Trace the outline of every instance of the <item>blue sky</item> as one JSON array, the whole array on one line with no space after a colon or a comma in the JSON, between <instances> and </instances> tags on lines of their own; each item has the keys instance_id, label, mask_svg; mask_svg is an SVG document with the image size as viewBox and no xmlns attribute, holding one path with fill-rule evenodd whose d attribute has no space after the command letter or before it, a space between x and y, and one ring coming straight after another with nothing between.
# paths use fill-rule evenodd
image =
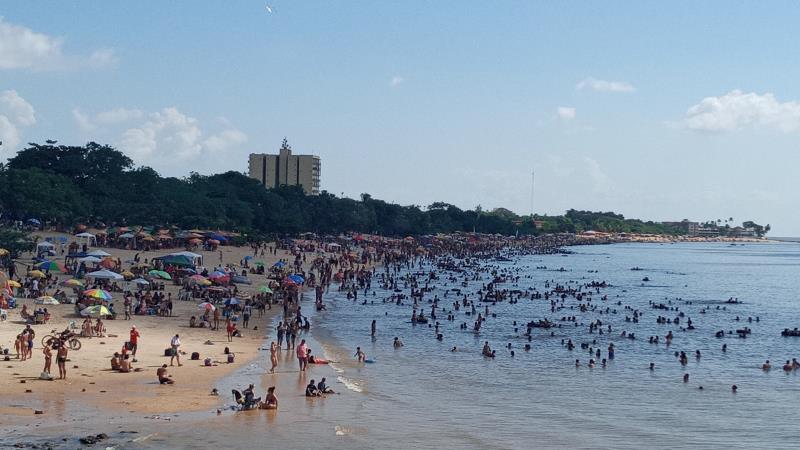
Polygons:
<instances>
[{"instance_id":1,"label":"blue sky","mask_svg":"<svg viewBox=\"0 0 800 450\"><path fill-rule=\"evenodd\" d=\"M0 11L0 157L7 158L27 142L52 138L64 143L104 142L117 146L140 163L172 176L246 169L248 153L276 151L285 135L296 152L321 155L323 189L353 197L365 192L393 202L424 205L443 200L464 208L505 206L521 214L530 212L530 172L536 170L535 211L556 214L570 208L619 211L627 216L658 220L735 218L773 224L774 235L800 235L800 179L794 174L800 160L800 42L797 38L800 4L792 2L477 2L465 1L371 2L273 2L5 2Z\"/></svg>"}]
</instances>

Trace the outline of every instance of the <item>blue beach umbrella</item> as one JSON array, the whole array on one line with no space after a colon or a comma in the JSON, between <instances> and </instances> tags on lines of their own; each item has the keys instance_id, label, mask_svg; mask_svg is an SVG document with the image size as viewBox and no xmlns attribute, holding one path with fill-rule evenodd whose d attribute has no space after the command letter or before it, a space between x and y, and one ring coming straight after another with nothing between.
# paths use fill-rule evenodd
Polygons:
<instances>
[{"instance_id":1,"label":"blue beach umbrella","mask_svg":"<svg viewBox=\"0 0 800 450\"><path fill-rule=\"evenodd\" d=\"M286 278L288 278L296 283L300 284L304 283L305 279L300 275L296 274L292 274L294 275L290 275Z\"/></svg>"}]
</instances>

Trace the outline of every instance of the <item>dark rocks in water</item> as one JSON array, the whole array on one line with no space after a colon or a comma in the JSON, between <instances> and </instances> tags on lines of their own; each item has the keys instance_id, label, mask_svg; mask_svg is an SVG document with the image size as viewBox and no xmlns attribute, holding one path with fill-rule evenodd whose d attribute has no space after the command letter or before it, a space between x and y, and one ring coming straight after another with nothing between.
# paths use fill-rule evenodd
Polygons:
<instances>
[{"instance_id":1,"label":"dark rocks in water","mask_svg":"<svg viewBox=\"0 0 800 450\"><path fill-rule=\"evenodd\" d=\"M97 443L108 439L108 436L104 433L99 433L101 434L87 436L79 439L80 443L84 445L91 446Z\"/></svg>"}]
</instances>

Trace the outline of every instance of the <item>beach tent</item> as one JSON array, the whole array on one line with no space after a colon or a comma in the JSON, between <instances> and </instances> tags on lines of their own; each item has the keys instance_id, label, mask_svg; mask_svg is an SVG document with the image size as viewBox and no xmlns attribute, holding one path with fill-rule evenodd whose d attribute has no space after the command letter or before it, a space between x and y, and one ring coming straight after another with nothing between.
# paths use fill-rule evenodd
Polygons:
<instances>
[{"instance_id":1,"label":"beach tent","mask_svg":"<svg viewBox=\"0 0 800 450\"><path fill-rule=\"evenodd\" d=\"M56 245L52 243L47 241L44 241L37 244L37 255L39 255L50 252L54 252L55 246Z\"/></svg>"},{"instance_id":2,"label":"beach tent","mask_svg":"<svg viewBox=\"0 0 800 450\"><path fill-rule=\"evenodd\" d=\"M87 278L103 279L118 280L123 280L124 278L123 276L117 273L105 269L85 274Z\"/></svg>"},{"instance_id":3,"label":"beach tent","mask_svg":"<svg viewBox=\"0 0 800 450\"><path fill-rule=\"evenodd\" d=\"M192 261L192 265L197 266L203 266L203 256L199 254L188 251L182 251L178 252L172 253L166 256L174 256L183 257L187 258Z\"/></svg>"},{"instance_id":4,"label":"beach tent","mask_svg":"<svg viewBox=\"0 0 800 450\"><path fill-rule=\"evenodd\" d=\"M80 263L94 264L99 263L103 260L95 256L86 256L88 257L79 258L77 261Z\"/></svg>"},{"instance_id":5,"label":"beach tent","mask_svg":"<svg viewBox=\"0 0 800 450\"><path fill-rule=\"evenodd\" d=\"M79 242L83 243L84 239L87 246L96 245L96 239L95 235L87 232L83 232L75 235Z\"/></svg>"},{"instance_id":6,"label":"beach tent","mask_svg":"<svg viewBox=\"0 0 800 450\"><path fill-rule=\"evenodd\" d=\"M184 267L190 267L195 266L195 260L189 257L184 255L171 254L169 255L153 258L155 260L160 260L166 265L170 265Z\"/></svg>"}]
</instances>

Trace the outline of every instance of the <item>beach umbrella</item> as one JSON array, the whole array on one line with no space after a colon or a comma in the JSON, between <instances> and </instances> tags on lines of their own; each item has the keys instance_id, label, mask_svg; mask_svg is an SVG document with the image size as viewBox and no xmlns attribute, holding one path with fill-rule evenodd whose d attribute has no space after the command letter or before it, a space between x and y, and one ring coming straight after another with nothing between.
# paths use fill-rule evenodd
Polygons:
<instances>
[{"instance_id":1,"label":"beach umbrella","mask_svg":"<svg viewBox=\"0 0 800 450\"><path fill-rule=\"evenodd\" d=\"M195 270L191 268L182 268L178 270L183 273L192 274L197 274L196 270Z\"/></svg>"},{"instance_id":2,"label":"beach umbrella","mask_svg":"<svg viewBox=\"0 0 800 450\"><path fill-rule=\"evenodd\" d=\"M225 300L225 304L228 305L237 305L241 303L241 302L239 299L235 298L230 298Z\"/></svg>"},{"instance_id":3,"label":"beach umbrella","mask_svg":"<svg viewBox=\"0 0 800 450\"><path fill-rule=\"evenodd\" d=\"M230 279L233 283L242 284L246 284L248 285L253 283L246 277L242 276L234 276Z\"/></svg>"},{"instance_id":4,"label":"beach umbrella","mask_svg":"<svg viewBox=\"0 0 800 450\"><path fill-rule=\"evenodd\" d=\"M126 271L128 270L124 271L119 275L122 275L125 279L129 280L135 277L135 274L130 271Z\"/></svg>"},{"instance_id":5,"label":"beach umbrella","mask_svg":"<svg viewBox=\"0 0 800 450\"><path fill-rule=\"evenodd\" d=\"M133 280L132 281L132 282L140 286L149 286L151 282L143 278L138 278Z\"/></svg>"},{"instance_id":6,"label":"beach umbrella","mask_svg":"<svg viewBox=\"0 0 800 450\"><path fill-rule=\"evenodd\" d=\"M102 267L107 269L111 269L115 267L116 265L115 261L111 258L110 257L106 257L98 264Z\"/></svg>"},{"instance_id":7,"label":"beach umbrella","mask_svg":"<svg viewBox=\"0 0 800 450\"><path fill-rule=\"evenodd\" d=\"M62 273L67 272L62 264L55 261L44 261L35 265L36 268L42 271L60 272Z\"/></svg>"},{"instance_id":8,"label":"beach umbrella","mask_svg":"<svg viewBox=\"0 0 800 450\"><path fill-rule=\"evenodd\" d=\"M3 248L0 248L0 257L6 256L10 254L8 250Z\"/></svg>"},{"instance_id":9,"label":"beach umbrella","mask_svg":"<svg viewBox=\"0 0 800 450\"><path fill-rule=\"evenodd\" d=\"M86 256L102 258L103 257L111 256L110 254L102 250L97 249L99 250L94 250L86 253Z\"/></svg>"},{"instance_id":10,"label":"beach umbrella","mask_svg":"<svg viewBox=\"0 0 800 450\"><path fill-rule=\"evenodd\" d=\"M262 293L273 293L273 291L267 286L262 286L258 288L258 291Z\"/></svg>"},{"instance_id":11,"label":"beach umbrella","mask_svg":"<svg viewBox=\"0 0 800 450\"><path fill-rule=\"evenodd\" d=\"M131 233L124 233L118 236L118 237L122 239L130 239L136 237Z\"/></svg>"},{"instance_id":12,"label":"beach umbrella","mask_svg":"<svg viewBox=\"0 0 800 450\"><path fill-rule=\"evenodd\" d=\"M213 311L217 308L214 305L208 302L204 302L198 305L199 310L200 309L206 311Z\"/></svg>"},{"instance_id":13,"label":"beach umbrella","mask_svg":"<svg viewBox=\"0 0 800 450\"><path fill-rule=\"evenodd\" d=\"M283 284L289 286L296 286L297 284L296 282L291 279L287 277L283 280Z\"/></svg>"},{"instance_id":14,"label":"beach umbrella","mask_svg":"<svg viewBox=\"0 0 800 450\"><path fill-rule=\"evenodd\" d=\"M27 222L37 225L41 225L41 221L37 220L39 219L32 218L27 220L29 221Z\"/></svg>"},{"instance_id":15,"label":"beach umbrella","mask_svg":"<svg viewBox=\"0 0 800 450\"><path fill-rule=\"evenodd\" d=\"M14 280L8 280L7 283L7 287L12 288L21 288L22 286L20 283Z\"/></svg>"},{"instance_id":16,"label":"beach umbrella","mask_svg":"<svg viewBox=\"0 0 800 450\"><path fill-rule=\"evenodd\" d=\"M43 278L46 276L45 275L42 271L38 270L31 270L28 275L34 278Z\"/></svg>"},{"instance_id":17,"label":"beach umbrella","mask_svg":"<svg viewBox=\"0 0 800 450\"><path fill-rule=\"evenodd\" d=\"M41 296L34 300L35 305L36 304L47 305L56 305L60 304L58 300L51 296Z\"/></svg>"},{"instance_id":18,"label":"beach umbrella","mask_svg":"<svg viewBox=\"0 0 800 450\"><path fill-rule=\"evenodd\" d=\"M67 287L80 288L84 287L84 283L81 281L77 279L68 279L58 283L62 286Z\"/></svg>"},{"instance_id":19,"label":"beach umbrella","mask_svg":"<svg viewBox=\"0 0 800 450\"><path fill-rule=\"evenodd\" d=\"M125 277L117 273L105 269L97 271L88 273L87 272L86 277L89 278L102 279L121 280Z\"/></svg>"},{"instance_id":20,"label":"beach umbrella","mask_svg":"<svg viewBox=\"0 0 800 450\"><path fill-rule=\"evenodd\" d=\"M290 274L287 278L293 281L298 284L300 284L304 283L305 280L301 275L295 274L291 275Z\"/></svg>"},{"instance_id":21,"label":"beach umbrella","mask_svg":"<svg viewBox=\"0 0 800 450\"><path fill-rule=\"evenodd\" d=\"M219 245L220 243L220 241L215 239L209 239L207 242L212 245Z\"/></svg>"},{"instance_id":22,"label":"beach umbrella","mask_svg":"<svg viewBox=\"0 0 800 450\"><path fill-rule=\"evenodd\" d=\"M194 275L190 277L189 276L189 280L194 283L201 286L209 286L213 283L201 275Z\"/></svg>"},{"instance_id":23,"label":"beach umbrella","mask_svg":"<svg viewBox=\"0 0 800 450\"><path fill-rule=\"evenodd\" d=\"M247 261L254 259L252 255L248 255L244 257L244 260Z\"/></svg>"},{"instance_id":24,"label":"beach umbrella","mask_svg":"<svg viewBox=\"0 0 800 450\"><path fill-rule=\"evenodd\" d=\"M151 276L161 278L165 280L171 280L172 278L170 274L164 271L158 270L152 270L147 273Z\"/></svg>"},{"instance_id":25,"label":"beach umbrella","mask_svg":"<svg viewBox=\"0 0 800 450\"><path fill-rule=\"evenodd\" d=\"M278 268L283 268L286 264L286 263L282 261L279 261L274 264L273 263L273 267Z\"/></svg>"},{"instance_id":26,"label":"beach umbrella","mask_svg":"<svg viewBox=\"0 0 800 450\"><path fill-rule=\"evenodd\" d=\"M90 289L83 292L83 294L90 298L108 301L112 300L112 295L108 292L104 290L100 289Z\"/></svg>"},{"instance_id":27,"label":"beach umbrella","mask_svg":"<svg viewBox=\"0 0 800 450\"><path fill-rule=\"evenodd\" d=\"M256 267L262 267L266 264L262 261L257 261L254 263Z\"/></svg>"},{"instance_id":28,"label":"beach umbrella","mask_svg":"<svg viewBox=\"0 0 800 450\"><path fill-rule=\"evenodd\" d=\"M94 305L86 308L80 311L80 315L84 317L89 317L93 318L111 315L110 310L106 306L102 305Z\"/></svg>"}]
</instances>

